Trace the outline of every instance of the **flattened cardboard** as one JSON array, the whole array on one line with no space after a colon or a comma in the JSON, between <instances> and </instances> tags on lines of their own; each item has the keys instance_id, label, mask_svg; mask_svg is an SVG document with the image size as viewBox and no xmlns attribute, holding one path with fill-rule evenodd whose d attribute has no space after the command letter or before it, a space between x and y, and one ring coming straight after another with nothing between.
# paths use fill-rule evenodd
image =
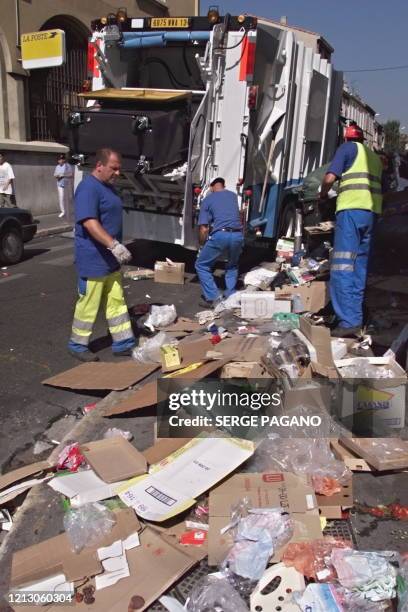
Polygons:
<instances>
[{"instance_id":1,"label":"flattened cardboard","mask_svg":"<svg viewBox=\"0 0 408 612\"><path fill-rule=\"evenodd\" d=\"M97 548L110 545L115 541L124 539L141 528L140 524L134 512L128 508L116 513L116 523L110 533L93 547L85 548L79 553L74 553L71 549L68 537L65 533L16 552L13 556L11 572L11 586L16 587L22 586L58 573L63 573L68 581L78 581L102 572L102 566L97 557Z\"/></svg>"},{"instance_id":2,"label":"flattened cardboard","mask_svg":"<svg viewBox=\"0 0 408 612\"><path fill-rule=\"evenodd\" d=\"M408 468L408 441L402 440L398 438L354 438L342 437L340 440L341 444L363 458L369 464L378 471L395 470ZM393 440L401 451L396 451L394 456L381 455L375 445L383 441L391 444Z\"/></svg>"},{"instance_id":3,"label":"flattened cardboard","mask_svg":"<svg viewBox=\"0 0 408 612\"><path fill-rule=\"evenodd\" d=\"M95 472L104 482L109 483L123 481L136 476L146 473L147 469L147 463L145 457L127 440L120 436L112 438L105 439L92 442L81 445L81 450L86 460Z\"/></svg>"},{"instance_id":4,"label":"flattened cardboard","mask_svg":"<svg viewBox=\"0 0 408 612\"><path fill-rule=\"evenodd\" d=\"M180 262L176 262L168 263L169 262L156 261L154 268L154 282L158 283L179 284L184 284L185 263Z\"/></svg>"},{"instance_id":5,"label":"flattened cardboard","mask_svg":"<svg viewBox=\"0 0 408 612\"><path fill-rule=\"evenodd\" d=\"M39 474L44 471L51 470L53 466L47 461L39 461L11 471L6 473L7 474L0 475L0 492L5 489L29 477L33 477L37 474Z\"/></svg>"},{"instance_id":6,"label":"flattened cardboard","mask_svg":"<svg viewBox=\"0 0 408 612\"><path fill-rule=\"evenodd\" d=\"M165 327L166 328L160 328L164 331L184 331L189 332L198 331L202 328L199 323L188 318L184 317L178 317L177 321L172 324Z\"/></svg>"},{"instance_id":7,"label":"flattened cardboard","mask_svg":"<svg viewBox=\"0 0 408 612\"><path fill-rule=\"evenodd\" d=\"M336 458L344 462L347 467L352 471L371 472L373 468L366 462L366 460L358 456L358 454L354 453L348 449L342 444L340 440L331 440L330 443L331 448Z\"/></svg>"},{"instance_id":8,"label":"flattened cardboard","mask_svg":"<svg viewBox=\"0 0 408 612\"><path fill-rule=\"evenodd\" d=\"M153 381L146 384L141 388L134 392L131 396L108 409L103 416L111 416L116 414L120 414L148 407L157 404L157 381ZM192 380L198 380L207 376L219 369L225 364L227 360L217 360L208 362L189 372L185 373L181 370L180 378ZM175 376L180 375L176 372L172 374Z\"/></svg>"},{"instance_id":9,"label":"flattened cardboard","mask_svg":"<svg viewBox=\"0 0 408 612\"><path fill-rule=\"evenodd\" d=\"M159 368L159 364L138 364L131 361L125 361L120 363L113 363L95 362L85 363L43 381L43 384L54 386L74 389L101 390L123 390L139 382Z\"/></svg>"},{"instance_id":10,"label":"flattened cardboard","mask_svg":"<svg viewBox=\"0 0 408 612\"><path fill-rule=\"evenodd\" d=\"M297 294L301 296L301 299L306 311L313 313L316 313L326 306L329 300L328 283L320 281L316 281L298 286L289 285L285 285L281 288L275 288L275 295L276 299L284 299L282 298L290 299L293 295Z\"/></svg>"},{"instance_id":11,"label":"flattened cardboard","mask_svg":"<svg viewBox=\"0 0 408 612\"><path fill-rule=\"evenodd\" d=\"M131 480L117 490L119 497L129 506L133 507L139 516L149 521L162 522L177 515L195 503L195 499L208 490L248 459L254 452L254 444L247 440L232 438L218 438L202 435L192 440L176 452L151 468L148 475L142 476Z\"/></svg>"},{"instance_id":12,"label":"flattened cardboard","mask_svg":"<svg viewBox=\"0 0 408 612\"><path fill-rule=\"evenodd\" d=\"M149 465L153 464L158 463L186 444L191 441L191 438L164 438L158 440L154 445L142 452Z\"/></svg>"},{"instance_id":13,"label":"flattened cardboard","mask_svg":"<svg viewBox=\"0 0 408 612\"><path fill-rule=\"evenodd\" d=\"M209 550L208 557L209 565L216 565L224 559L232 543L232 539L229 533L220 534L220 530L229 524L231 507L243 498L248 498L254 507L266 508L271 507L281 507L286 511L290 513L295 522L295 533L290 542L296 542L316 539L322 537L317 501L313 489L302 479L290 473L240 473L232 476L211 491L209 499L209 529L208 542ZM283 550L277 555L276 560L280 559Z\"/></svg>"},{"instance_id":14,"label":"flattened cardboard","mask_svg":"<svg viewBox=\"0 0 408 612\"><path fill-rule=\"evenodd\" d=\"M225 339L220 343L211 348L211 354L218 353L220 357L229 358L230 360L248 362L248 361L259 362L265 354L267 350L268 340L267 336L256 336L251 337L245 336L233 336L235 337Z\"/></svg>"}]
</instances>

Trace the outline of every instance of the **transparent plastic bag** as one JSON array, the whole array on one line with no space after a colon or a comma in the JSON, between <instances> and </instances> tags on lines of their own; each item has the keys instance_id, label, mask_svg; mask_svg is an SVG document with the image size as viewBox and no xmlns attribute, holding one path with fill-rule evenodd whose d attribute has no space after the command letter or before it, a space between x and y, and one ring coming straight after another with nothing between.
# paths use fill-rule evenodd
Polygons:
<instances>
[{"instance_id":1,"label":"transparent plastic bag","mask_svg":"<svg viewBox=\"0 0 408 612\"><path fill-rule=\"evenodd\" d=\"M217 315L226 310L231 310L235 309L240 308L241 304L241 300L242 294L246 291L237 291L226 299L221 301L213 310L214 315Z\"/></svg>"},{"instance_id":2,"label":"transparent plastic bag","mask_svg":"<svg viewBox=\"0 0 408 612\"><path fill-rule=\"evenodd\" d=\"M160 332L149 339L141 346L134 349L132 353L132 357L136 362L143 363L161 363L160 351L160 347L166 344L176 345L179 343L174 338L170 337L164 332Z\"/></svg>"},{"instance_id":3,"label":"transparent plastic bag","mask_svg":"<svg viewBox=\"0 0 408 612\"><path fill-rule=\"evenodd\" d=\"M274 552L288 542L293 535L294 527L291 517L280 508L251 508L248 498L244 498L233 507L231 513L231 522L227 529L231 531L234 541L233 545L222 564L221 568L239 576L254 581L259 580L263 574L270 558Z\"/></svg>"},{"instance_id":4,"label":"transparent plastic bag","mask_svg":"<svg viewBox=\"0 0 408 612\"><path fill-rule=\"evenodd\" d=\"M176 309L174 305L166 305L160 306L152 305L151 308L150 313L144 324L147 327L153 332L156 328L165 327L171 324L176 320L177 316Z\"/></svg>"},{"instance_id":5,"label":"transparent plastic bag","mask_svg":"<svg viewBox=\"0 0 408 612\"><path fill-rule=\"evenodd\" d=\"M213 612L218 609L224 612L249 612L248 607L238 593L225 577L218 577L210 575L203 579L191 592L186 605L187 612Z\"/></svg>"},{"instance_id":6,"label":"transparent plastic bag","mask_svg":"<svg viewBox=\"0 0 408 612\"><path fill-rule=\"evenodd\" d=\"M276 337L271 336L268 343L269 344L265 359L274 363L279 370L286 372L289 378L297 378L303 370L310 362L310 354L305 344L301 342L297 335L291 331L281 334L280 343L276 347Z\"/></svg>"},{"instance_id":7,"label":"transparent plastic bag","mask_svg":"<svg viewBox=\"0 0 408 612\"><path fill-rule=\"evenodd\" d=\"M375 365L368 362L367 358L355 359L352 365L341 367L341 373L344 378L370 378L374 379L395 378L395 374L392 369L385 365Z\"/></svg>"},{"instance_id":8,"label":"transparent plastic bag","mask_svg":"<svg viewBox=\"0 0 408 612\"><path fill-rule=\"evenodd\" d=\"M331 562L336 571L339 582L346 589L353 592L354 596L350 595L350 599L361 600L367 600L377 602L396 598L397 570L390 562L394 558L394 554L386 551L376 552L370 552L342 549L334 549L331 554Z\"/></svg>"},{"instance_id":9,"label":"transparent plastic bag","mask_svg":"<svg viewBox=\"0 0 408 612\"><path fill-rule=\"evenodd\" d=\"M71 545L73 551L78 553L85 547L96 545L110 532L116 523L115 515L102 504L96 502L86 504L78 508L70 508L64 516L64 527Z\"/></svg>"},{"instance_id":10,"label":"transparent plastic bag","mask_svg":"<svg viewBox=\"0 0 408 612\"><path fill-rule=\"evenodd\" d=\"M289 543L286 548L282 560L287 567L293 567L308 579L321 582L333 582L337 577L331 562L331 553L334 548L351 548L352 542L330 537L307 542Z\"/></svg>"},{"instance_id":11,"label":"transparent plastic bag","mask_svg":"<svg viewBox=\"0 0 408 612\"><path fill-rule=\"evenodd\" d=\"M346 484L351 477L351 473L344 463L335 458L330 448L330 441L325 438L275 438L263 440L250 461L248 471L268 471L273 470L311 476L315 479L313 484L319 484L324 489L331 484L320 479L329 478L336 480L339 484ZM326 496L328 492L322 491Z\"/></svg>"}]
</instances>

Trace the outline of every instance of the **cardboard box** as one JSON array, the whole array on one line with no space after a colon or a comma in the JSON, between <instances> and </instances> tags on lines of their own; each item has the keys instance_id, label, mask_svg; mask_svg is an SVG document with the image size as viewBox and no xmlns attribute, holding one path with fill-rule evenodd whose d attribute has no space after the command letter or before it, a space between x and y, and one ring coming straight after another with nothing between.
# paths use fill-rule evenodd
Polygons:
<instances>
[{"instance_id":1,"label":"cardboard box","mask_svg":"<svg viewBox=\"0 0 408 612\"><path fill-rule=\"evenodd\" d=\"M275 295L276 299L291 299L293 295L297 294L300 295L305 311L316 313L326 306L329 301L328 283L320 281L313 281L313 282L297 286L289 285L285 285L281 288L275 288Z\"/></svg>"},{"instance_id":2,"label":"cardboard box","mask_svg":"<svg viewBox=\"0 0 408 612\"><path fill-rule=\"evenodd\" d=\"M245 361L260 362L261 358L266 354L268 347L268 336L233 336L235 337L225 339L220 343L209 349L206 353L207 357L210 355L214 357L229 359L235 361Z\"/></svg>"},{"instance_id":3,"label":"cardboard box","mask_svg":"<svg viewBox=\"0 0 408 612\"><path fill-rule=\"evenodd\" d=\"M47 478L52 476L51 472L55 466L51 465L48 461L40 461L28 465L8 472L6 474L0 475L0 506L13 499L31 487L42 482Z\"/></svg>"},{"instance_id":4,"label":"cardboard box","mask_svg":"<svg viewBox=\"0 0 408 612\"><path fill-rule=\"evenodd\" d=\"M371 472L372 470L371 466L361 457L357 454L348 449L342 444L340 440L331 440L330 443L331 449L336 458L344 462L347 467L352 471Z\"/></svg>"},{"instance_id":5,"label":"cardboard box","mask_svg":"<svg viewBox=\"0 0 408 612\"><path fill-rule=\"evenodd\" d=\"M260 291L258 292L243 292L241 298L241 317L244 319L271 319L275 311L275 292L270 292Z\"/></svg>"},{"instance_id":6,"label":"cardboard box","mask_svg":"<svg viewBox=\"0 0 408 612\"><path fill-rule=\"evenodd\" d=\"M117 482L126 480L132 477L146 473L147 469L147 463L145 457L127 440L120 436L116 437L100 440L81 445L80 449L86 460L95 472L104 482L109 483Z\"/></svg>"},{"instance_id":7,"label":"cardboard box","mask_svg":"<svg viewBox=\"0 0 408 612\"><path fill-rule=\"evenodd\" d=\"M122 487L118 488L117 492L124 503L134 508L137 514L146 520L161 522L175 516L195 503L195 499L216 484L250 457L254 451L254 445L250 441L231 438L212 438L203 435L192 440L180 449L149 470L149 474L132 480Z\"/></svg>"},{"instance_id":8,"label":"cardboard box","mask_svg":"<svg viewBox=\"0 0 408 612\"><path fill-rule=\"evenodd\" d=\"M250 378L254 379L263 378L273 378L267 371L263 365L255 361L244 362L240 361L241 362L235 362L227 363L222 369L220 375L220 379L243 378Z\"/></svg>"},{"instance_id":9,"label":"cardboard box","mask_svg":"<svg viewBox=\"0 0 408 612\"><path fill-rule=\"evenodd\" d=\"M265 508L280 507L290 513L295 525L295 533L290 542L306 541L321 538L322 534L317 501L313 489L301 478L290 473L238 473L229 478L210 492L209 504L208 565L215 565L223 561L233 542L230 532L221 535L220 530L227 526L230 522L231 507L238 503L243 498L248 498L253 507ZM273 558L280 561L283 549Z\"/></svg>"},{"instance_id":10,"label":"cardboard box","mask_svg":"<svg viewBox=\"0 0 408 612\"><path fill-rule=\"evenodd\" d=\"M170 262L156 261L154 268L154 282L160 283L177 284L184 284L185 263Z\"/></svg>"},{"instance_id":11,"label":"cardboard box","mask_svg":"<svg viewBox=\"0 0 408 612\"><path fill-rule=\"evenodd\" d=\"M116 523L110 533L102 539L96 546L84 548L80 553L74 553L71 548L70 542L66 533L49 539L14 553L12 561L11 576L11 586L20 587L62 572L69 581L83 580L102 572L102 566L96 555L97 548L110 545L115 541L125 539L130 535L140 530L141 526L134 512L130 508L116 512Z\"/></svg>"},{"instance_id":12,"label":"cardboard box","mask_svg":"<svg viewBox=\"0 0 408 612\"><path fill-rule=\"evenodd\" d=\"M367 357L339 360L335 362L336 368L343 383L341 387L341 402L340 415L341 419L352 419L355 427L366 429L373 426L375 432L377 427L381 428L386 427L400 429L405 426L406 399L407 376L404 370L390 357ZM392 370L395 376L394 378L362 379L355 379L345 378L344 367L352 365L363 359L376 366L387 366Z\"/></svg>"}]
</instances>

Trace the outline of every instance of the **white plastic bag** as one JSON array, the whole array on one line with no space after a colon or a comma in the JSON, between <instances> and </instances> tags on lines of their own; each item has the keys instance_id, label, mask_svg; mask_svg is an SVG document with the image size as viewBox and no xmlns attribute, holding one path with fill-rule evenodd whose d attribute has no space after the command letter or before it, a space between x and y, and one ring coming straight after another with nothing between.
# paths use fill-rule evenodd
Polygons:
<instances>
[{"instance_id":1,"label":"white plastic bag","mask_svg":"<svg viewBox=\"0 0 408 612\"><path fill-rule=\"evenodd\" d=\"M160 306L152 305L151 308L150 313L147 319L144 324L147 327L154 333L155 328L165 327L169 325L175 321L177 317L176 309L174 305L168 305Z\"/></svg>"},{"instance_id":2,"label":"white plastic bag","mask_svg":"<svg viewBox=\"0 0 408 612\"><path fill-rule=\"evenodd\" d=\"M266 268L260 267L256 267L245 274L244 281L244 285L253 287L262 288L268 288L277 275L279 271L273 271Z\"/></svg>"},{"instance_id":3,"label":"white plastic bag","mask_svg":"<svg viewBox=\"0 0 408 612\"><path fill-rule=\"evenodd\" d=\"M132 358L139 363L161 363L160 351L160 347L166 344L178 345L178 341L170 337L164 332L160 332L149 339L141 346L134 349L132 353Z\"/></svg>"}]
</instances>

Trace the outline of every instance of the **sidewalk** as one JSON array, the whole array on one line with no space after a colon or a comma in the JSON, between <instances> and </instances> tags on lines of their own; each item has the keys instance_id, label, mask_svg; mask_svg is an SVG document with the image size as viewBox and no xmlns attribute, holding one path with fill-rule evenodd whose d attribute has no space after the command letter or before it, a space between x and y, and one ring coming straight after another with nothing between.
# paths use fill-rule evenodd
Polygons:
<instances>
[{"instance_id":1,"label":"sidewalk","mask_svg":"<svg viewBox=\"0 0 408 612\"><path fill-rule=\"evenodd\" d=\"M34 218L40 221L37 231L36 237L44 237L49 235L63 233L72 230L72 224L67 221L64 217L60 218L58 213L51 213L53 214L41 215L34 215Z\"/></svg>"}]
</instances>

